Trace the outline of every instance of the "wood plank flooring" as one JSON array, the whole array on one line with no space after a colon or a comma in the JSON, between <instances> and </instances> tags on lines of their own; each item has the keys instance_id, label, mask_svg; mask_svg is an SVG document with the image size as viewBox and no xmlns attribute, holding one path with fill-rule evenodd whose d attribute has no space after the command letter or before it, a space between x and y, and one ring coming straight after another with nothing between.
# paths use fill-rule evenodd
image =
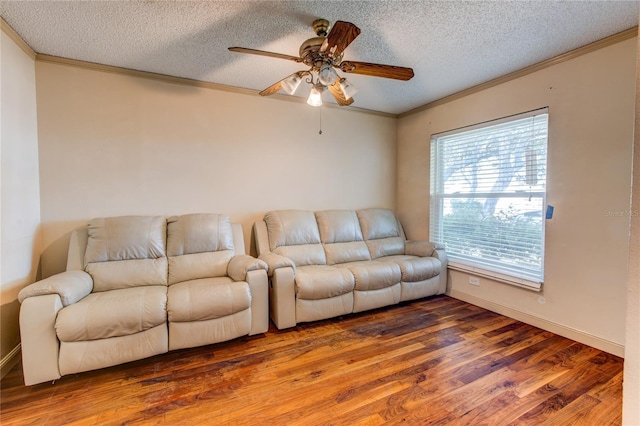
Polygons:
<instances>
[{"instance_id":1,"label":"wood plank flooring","mask_svg":"<svg viewBox=\"0 0 640 426\"><path fill-rule=\"evenodd\" d=\"M621 425L622 359L598 350L446 296L440 296L386 308L303 325L282 332L273 327L264 335L247 337L220 344L174 352L102 370L63 377L56 382L24 387L20 364L1 381L0 402L1 425L123 425L152 424L191 425L359 425L401 424L432 425Z\"/></svg>"}]
</instances>

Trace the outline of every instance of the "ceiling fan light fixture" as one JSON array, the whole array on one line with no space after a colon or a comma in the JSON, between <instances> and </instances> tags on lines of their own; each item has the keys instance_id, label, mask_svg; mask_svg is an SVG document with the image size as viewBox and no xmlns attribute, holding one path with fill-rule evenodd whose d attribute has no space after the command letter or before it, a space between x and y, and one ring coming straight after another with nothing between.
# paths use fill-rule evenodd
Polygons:
<instances>
[{"instance_id":1,"label":"ceiling fan light fixture","mask_svg":"<svg viewBox=\"0 0 640 426\"><path fill-rule=\"evenodd\" d=\"M281 85L282 89L290 95L293 95L301 83L302 79L297 72L282 80Z\"/></svg>"},{"instance_id":2,"label":"ceiling fan light fixture","mask_svg":"<svg viewBox=\"0 0 640 426\"><path fill-rule=\"evenodd\" d=\"M307 101L307 104L311 106L321 106L322 104L322 92L324 88L323 86L319 85L314 85L311 90Z\"/></svg>"},{"instance_id":3,"label":"ceiling fan light fixture","mask_svg":"<svg viewBox=\"0 0 640 426\"><path fill-rule=\"evenodd\" d=\"M353 97L354 94L358 92L358 89L345 78L340 79L340 87L346 99L349 99Z\"/></svg>"},{"instance_id":4,"label":"ceiling fan light fixture","mask_svg":"<svg viewBox=\"0 0 640 426\"><path fill-rule=\"evenodd\" d=\"M318 72L318 80L322 85L327 86L333 84L338 76L334 68L329 64L325 64L321 66Z\"/></svg>"},{"instance_id":5,"label":"ceiling fan light fixture","mask_svg":"<svg viewBox=\"0 0 640 426\"><path fill-rule=\"evenodd\" d=\"M394 79L404 81L410 80L414 75L413 69L399 66L355 61L342 61L345 50L359 35L361 31L355 24L344 21L335 21L332 26L326 19L316 19L312 25L317 36L304 41L299 48L299 56L295 56L249 48L239 47L229 47L229 51L283 59L308 66L306 70L301 70L273 84L260 92L260 96L271 96L282 90L289 94L293 95L303 80L313 87L307 101L308 105L317 106L322 105L322 94L325 89L329 91L339 106L348 106L354 102L353 95L358 91L351 83L340 77L334 68L346 73Z\"/></svg>"}]
</instances>

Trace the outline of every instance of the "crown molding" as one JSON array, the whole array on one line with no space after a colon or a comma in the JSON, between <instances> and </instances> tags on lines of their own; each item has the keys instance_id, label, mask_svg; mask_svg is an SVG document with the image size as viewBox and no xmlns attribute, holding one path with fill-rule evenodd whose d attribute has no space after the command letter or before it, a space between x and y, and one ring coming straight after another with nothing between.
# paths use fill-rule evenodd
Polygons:
<instances>
[{"instance_id":1,"label":"crown molding","mask_svg":"<svg viewBox=\"0 0 640 426\"><path fill-rule=\"evenodd\" d=\"M479 92L544 69L612 45L638 36L638 26L626 30L621 32L562 54L502 76L452 94L400 114L397 116L400 118L415 114Z\"/></svg>"},{"instance_id":2,"label":"crown molding","mask_svg":"<svg viewBox=\"0 0 640 426\"><path fill-rule=\"evenodd\" d=\"M630 39L638 35L638 26L631 28L608 37L513 72L441 98L400 114L388 113L351 106L343 107L330 103L325 103L324 106L392 118L402 118L470 95L524 76L578 57L617 43ZM37 61L53 63L100 71L139 77L171 83L254 96L259 96L259 90L242 88L197 80L100 64L38 53L34 51L6 21L0 17L0 29L12 39L28 56ZM298 103L306 103L305 99L298 97L279 94L275 94L269 98Z\"/></svg>"},{"instance_id":3,"label":"crown molding","mask_svg":"<svg viewBox=\"0 0 640 426\"><path fill-rule=\"evenodd\" d=\"M36 53L20 36L4 19L0 17L0 30L6 34L10 38L32 59L36 60Z\"/></svg>"},{"instance_id":4,"label":"crown molding","mask_svg":"<svg viewBox=\"0 0 640 426\"><path fill-rule=\"evenodd\" d=\"M40 62L45 62L77 67L87 69L149 79L171 83L241 94L255 96L259 96L259 90L249 89L192 79L185 78L107 65L49 55L35 52L9 24L0 16L0 29L8 36L31 58ZM386 117L391 118L397 118L397 114L387 113L353 106L343 107L328 102L323 104L323 107L328 107ZM269 97L274 99L298 103L306 103L306 99L298 97L280 94L276 94Z\"/></svg>"},{"instance_id":5,"label":"crown molding","mask_svg":"<svg viewBox=\"0 0 640 426\"><path fill-rule=\"evenodd\" d=\"M76 67L98 71L118 74L149 79L170 83L184 85L247 95L259 96L259 90L249 89L181 77L177 77L168 75L137 70L66 58L44 54L37 53L34 58L40 62L46 62ZM332 103L324 103L323 107L346 109L350 111L358 112L376 115L393 118L397 118L396 114L388 113L356 107L342 107ZM281 94L270 95L270 98L292 102L301 103L306 103L306 99L294 96L290 96Z\"/></svg>"}]
</instances>

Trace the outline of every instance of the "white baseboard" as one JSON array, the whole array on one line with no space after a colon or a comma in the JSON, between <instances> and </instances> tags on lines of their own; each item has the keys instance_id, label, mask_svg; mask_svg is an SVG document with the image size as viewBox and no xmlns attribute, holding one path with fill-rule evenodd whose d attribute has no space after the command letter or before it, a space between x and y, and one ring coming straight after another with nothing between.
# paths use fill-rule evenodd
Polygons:
<instances>
[{"instance_id":1,"label":"white baseboard","mask_svg":"<svg viewBox=\"0 0 640 426\"><path fill-rule=\"evenodd\" d=\"M0 360L0 378L4 377L18 362L20 358L21 350L21 345L19 342L7 355Z\"/></svg>"},{"instance_id":2,"label":"white baseboard","mask_svg":"<svg viewBox=\"0 0 640 426\"><path fill-rule=\"evenodd\" d=\"M449 296L517 320L542 329L576 341L593 347L620 357L624 357L624 346L620 344L604 339L574 328L570 327L506 306L462 292L455 290L448 291Z\"/></svg>"}]
</instances>

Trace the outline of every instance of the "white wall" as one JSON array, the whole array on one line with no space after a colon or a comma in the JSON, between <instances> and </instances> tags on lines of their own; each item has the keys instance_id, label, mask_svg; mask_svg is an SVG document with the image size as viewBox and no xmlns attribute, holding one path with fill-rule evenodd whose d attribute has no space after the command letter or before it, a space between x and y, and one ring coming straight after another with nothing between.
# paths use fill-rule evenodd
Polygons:
<instances>
[{"instance_id":1,"label":"white wall","mask_svg":"<svg viewBox=\"0 0 640 426\"><path fill-rule=\"evenodd\" d=\"M40 220L40 212L35 74L34 60L26 54L4 32L0 31L1 131L1 180L0 313L1 320L0 333L0 356L2 360L2 374L6 373L17 359L10 359L9 355L19 342L18 314L19 310L17 295L20 289L35 280L41 246L39 226Z\"/></svg>"},{"instance_id":2,"label":"white wall","mask_svg":"<svg viewBox=\"0 0 640 426\"><path fill-rule=\"evenodd\" d=\"M336 108L322 108L322 135L318 135L320 111L305 104L168 83L142 78L38 61L36 65L40 154L41 203L44 252L42 258L43 277L64 269L69 232L94 217L134 214L166 215L207 211L228 213L234 221L242 223L248 245L252 223L262 218L268 210L291 208L315 210L340 208L395 207L396 173L396 118Z\"/></svg>"},{"instance_id":3,"label":"white wall","mask_svg":"<svg viewBox=\"0 0 640 426\"><path fill-rule=\"evenodd\" d=\"M35 63L2 33L2 228L0 297L2 304L2 357L18 342L16 292L35 278L39 251L44 248L42 259L45 276L63 269L69 230L82 226L89 217L123 214L168 214L202 211L224 211L243 224L248 243L251 223L271 208L356 208L376 205L393 208L397 187L397 208L411 238L428 238L428 146L429 134L547 105L551 108L549 203L556 205L556 217L548 224L546 305L537 304L538 294L482 279L480 288L467 286L467 275L452 273L452 294L532 322L614 353L621 352L624 341L626 295L638 297L637 273L629 279L629 292L625 287L628 253L638 253L637 232L630 248L624 230L629 221L622 218L603 217L604 210L624 210L628 201L633 110L633 82L636 40L627 41L451 103L399 119L396 160L396 119L330 108L323 111L323 136L317 136L318 111L299 104L178 85L48 63ZM637 305L631 300L626 325L627 358L625 362L625 424L636 424L638 388L638 354ZM36 134L35 79L38 86L40 167L38 171L38 138ZM43 238L38 229L41 203Z\"/></svg>"},{"instance_id":4,"label":"white wall","mask_svg":"<svg viewBox=\"0 0 640 426\"><path fill-rule=\"evenodd\" d=\"M410 238L427 238L429 219L429 142L431 134L548 106L550 114L549 123L547 201L555 207L555 216L547 222L546 237L545 281L542 294L485 279L480 279L480 286L469 286L467 274L451 270L449 294L622 356L625 340L625 319L629 250L629 214L615 215L606 212L629 212L629 203L635 93L636 43L635 37L465 97L401 118L398 125L398 212ZM545 304L539 303L539 296L544 296Z\"/></svg>"},{"instance_id":5,"label":"white wall","mask_svg":"<svg viewBox=\"0 0 640 426\"><path fill-rule=\"evenodd\" d=\"M628 298L627 308L624 372L623 387L623 425L640 425L640 378L640 245L640 38L637 47L636 94L635 127L633 179L632 186L632 206L630 250L629 261Z\"/></svg>"}]
</instances>

